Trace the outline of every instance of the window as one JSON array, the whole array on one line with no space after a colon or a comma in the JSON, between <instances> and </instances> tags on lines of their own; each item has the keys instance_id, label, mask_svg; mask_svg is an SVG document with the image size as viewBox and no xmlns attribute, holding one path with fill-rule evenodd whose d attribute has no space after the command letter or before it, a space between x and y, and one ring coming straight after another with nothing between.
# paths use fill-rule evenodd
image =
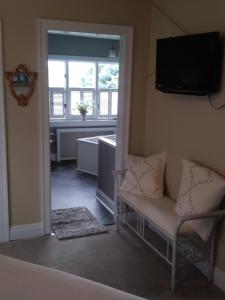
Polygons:
<instances>
[{"instance_id":1,"label":"window","mask_svg":"<svg viewBox=\"0 0 225 300\"><path fill-rule=\"evenodd\" d=\"M63 116L64 114L64 94L59 92L60 93L53 93L52 98L52 114L55 116Z\"/></svg>"},{"instance_id":2,"label":"window","mask_svg":"<svg viewBox=\"0 0 225 300\"><path fill-rule=\"evenodd\" d=\"M69 88L95 88L96 82L96 68L95 63L89 62L81 62L72 61L68 62L69 70Z\"/></svg>"},{"instance_id":3,"label":"window","mask_svg":"<svg viewBox=\"0 0 225 300\"><path fill-rule=\"evenodd\" d=\"M95 113L95 90L81 89L73 89L69 91L70 108L69 115L72 116L80 116L80 114L77 108L77 105L83 102L88 104L89 106L87 116L92 116L94 119Z\"/></svg>"},{"instance_id":4,"label":"window","mask_svg":"<svg viewBox=\"0 0 225 300\"><path fill-rule=\"evenodd\" d=\"M65 62L63 61L50 61L48 62L49 74L49 87L52 88L65 88L65 83L66 85L65 79L65 75L66 71L65 67Z\"/></svg>"},{"instance_id":5,"label":"window","mask_svg":"<svg viewBox=\"0 0 225 300\"><path fill-rule=\"evenodd\" d=\"M109 113L109 92L107 91L100 91L99 94L99 115L102 116L107 116Z\"/></svg>"},{"instance_id":6,"label":"window","mask_svg":"<svg viewBox=\"0 0 225 300\"><path fill-rule=\"evenodd\" d=\"M114 89L118 89L119 70L119 65L114 63L115 64L105 63L99 63L98 66L98 84L99 88L104 89L109 89L113 88Z\"/></svg>"},{"instance_id":7,"label":"window","mask_svg":"<svg viewBox=\"0 0 225 300\"><path fill-rule=\"evenodd\" d=\"M112 91L111 96L111 115L117 116L115 115L117 115L118 105L118 91Z\"/></svg>"},{"instance_id":8,"label":"window","mask_svg":"<svg viewBox=\"0 0 225 300\"><path fill-rule=\"evenodd\" d=\"M50 117L55 118L64 118L64 109L65 105L64 101L65 97L66 77L66 65L64 61L52 60L48 62L48 66L49 86L49 105Z\"/></svg>"},{"instance_id":9,"label":"window","mask_svg":"<svg viewBox=\"0 0 225 300\"><path fill-rule=\"evenodd\" d=\"M119 64L116 62L85 61L73 60L69 59L61 60L50 59L48 62L49 84L49 104L50 118L73 119L80 119L80 114L77 108L78 103L87 103L89 107L87 115L87 118L92 119L115 119L117 115L118 101Z\"/></svg>"}]
</instances>

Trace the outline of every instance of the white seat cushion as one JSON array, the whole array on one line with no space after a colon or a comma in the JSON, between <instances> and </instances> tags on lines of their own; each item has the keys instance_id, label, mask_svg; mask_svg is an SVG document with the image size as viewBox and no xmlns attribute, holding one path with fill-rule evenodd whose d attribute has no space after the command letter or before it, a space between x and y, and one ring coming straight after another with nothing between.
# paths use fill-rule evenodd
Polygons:
<instances>
[{"instance_id":1,"label":"white seat cushion","mask_svg":"<svg viewBox=\"0 0 225 300\"><path fill-rule=\"evenodd\" d=\"M176 228L179 217L176 213L174 209L176 203L169 198L165 196L159 199L155 199L136 195L130 192L119 191L119 195L120 199L125 202L131 207L138 212L147 218L151 222L155 225L155 227L171 239L174 239L176 231ZM182 235L186 235L194 232L192 228L187 223L183 223L185 224L181 227L180 234Z\"/></svg>"}]
</instances>

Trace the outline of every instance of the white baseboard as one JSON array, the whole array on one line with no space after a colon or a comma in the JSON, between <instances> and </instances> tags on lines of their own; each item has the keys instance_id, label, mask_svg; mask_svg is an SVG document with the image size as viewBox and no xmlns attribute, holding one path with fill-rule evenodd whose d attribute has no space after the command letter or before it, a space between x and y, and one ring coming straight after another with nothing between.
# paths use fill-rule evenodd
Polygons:
<instances>
[{"instance_id":1,"label":"white baseboard","mask_svg":"<svg viewBox=\"0 0 225 300\"><path fill-rule=\"evenodd\" d=\"M81 172L86 173L91 175L98 176L98 174L93 172L89 172L89 171L78 168L76 168L76 170Z\"/></svg>"},{"instance_id":2,"label":"white baseboard","mask_svg":"<svg viewBox=\"0 0 225 300\"><path fill-rule=\"evenodd\" d=\"M214 274L213 283L225 293L225 273L220 270L219 269L215 267L214 272ZM206 276L208 275L208 264L207 262L203 262L201 263L197 263L196 266L200 271L202 273Z\"/></svg>"},{"instance_id":3,"label":"white baseboard","mask_svg":"<svg viewBox=\"0 0 225 300\"><path fill-rule=\"evenodd\" d=\"M35 237L44 235L43 234L43 223L35 223L31 224L27 224L15 226L12 226L10 229L10 240L16 240L21 239Z\"/></svg>"},{"instance_id":4,"label":"white baseboard","mask_svg":"<svg viewBox=\"0 0 225 300\"><path fill-rule=\"evenodd\" d=\"M57 161L57 157L56 153L50 153L50 160L54 162Z\"/></svg>"},{"instance_id":5,"label":"white baseboard","mask_svg":"<svg viewBox=\"0 0 225 300\"><path fill-rule=\"evenodd\" d=\"M113 216L114 214L113 210L111 210L98 196L96 196L96 200L100 202L102 206L103 205Z\"/></svg>"},{"instance_id":6,"label":"white baseboard","mask_svg":"<svg viewBox=\"0 0 225 300\"><path fill-rule=\"evenodd\" d=\"M61 161L70 160L74 160L77 158L74 156L70 156L72 157L67 156L69 157L61 157L60 161L61 159Z\"/></svg>"},{"instance_id":7,"label":"white baseboard","mask_svg":"<svg viewBox=\"0 0 225 300\"><path fill-rule=\"evenodd\" d=\"M115 204L114 201L109 198L103 191L98 188L96 190L96 199L102 203L103 204L104 202L104 206L113 214L114 214L114 211L115 207L114 209Z\"/></svg>"}]
</instances>

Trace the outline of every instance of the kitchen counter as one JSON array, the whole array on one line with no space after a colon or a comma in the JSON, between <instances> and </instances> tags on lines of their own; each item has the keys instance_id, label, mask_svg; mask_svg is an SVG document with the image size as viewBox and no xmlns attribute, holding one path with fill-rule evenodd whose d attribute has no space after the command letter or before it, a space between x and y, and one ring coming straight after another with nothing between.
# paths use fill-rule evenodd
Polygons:
<instances>
[{"instance_id":1,"label":"kitchen counter","mask_svg":"<svg viewBox=\"0 0 225 300\"><path fill-rule=\"evenodd\" d=\"M99 141L100 140L105 143L106 143L115 148L116 148L116 135L114 134L112 135L110 135L99 137Z\"/></svg>"},{"instance_id":2,"label":"kitchen counter","mask_svg":"<svg viewBox=\"0 0 225 300\"><path fill-rule=\"evenodd\" d=\"M99 137L99 141L98 164L98 178L96 196L97 200L105 206L109 211L113 213L115 208L114 201L114 190L115 188L114 177L111 171L115 169L116 140L116 134L112 135L104 136Z\"/></svg>"}]
</instances>

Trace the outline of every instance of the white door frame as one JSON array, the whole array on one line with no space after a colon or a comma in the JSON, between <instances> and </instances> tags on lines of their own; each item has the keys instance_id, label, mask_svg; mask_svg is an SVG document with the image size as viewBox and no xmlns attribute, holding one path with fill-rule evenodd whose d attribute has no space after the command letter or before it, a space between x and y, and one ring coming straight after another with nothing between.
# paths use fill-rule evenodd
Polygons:
<instances>
[{"instance_id":1,"label":"white door frame","mask_svg":"<svg viewBox=\"0 0 225 300\"><path fill-rule=\"evenodd\" d=\"M5 117L5 104L4 100L3 67L3 63L2 42L2 38L1 19L0 22L0 242L4 242L9 241L9 220L8 197L8 191L7 170L7 166L6 145L6 140Z\"/></svg>"},{"instance_id":2,"label":"white door frame","mask_svg":"<svg viewBox=\"0 0 225 300\"><path fill-rule=\"evenodd\" d=\"M49 234L51 231L50 219L51 203L50 180L50 160L49 137L49 116L48 93L48 71L47 67L48 55L48 30L79 32L120 35L120 50L119 55L120 67L119 98L117 125L117 140L116 163L116 168L120 169L124 167L129 145L130 104L131 92L132 55L133 41L133 28L130 26L125 26L89 23L85 23L55 20L39 19L37 24L38 28L38 46L39 68L40 77L39 82L39 87L40 95L39 99L40 115L40 122L41 170L41 186L42 208L43 234Z\"/></svg>"}]
</instances>

